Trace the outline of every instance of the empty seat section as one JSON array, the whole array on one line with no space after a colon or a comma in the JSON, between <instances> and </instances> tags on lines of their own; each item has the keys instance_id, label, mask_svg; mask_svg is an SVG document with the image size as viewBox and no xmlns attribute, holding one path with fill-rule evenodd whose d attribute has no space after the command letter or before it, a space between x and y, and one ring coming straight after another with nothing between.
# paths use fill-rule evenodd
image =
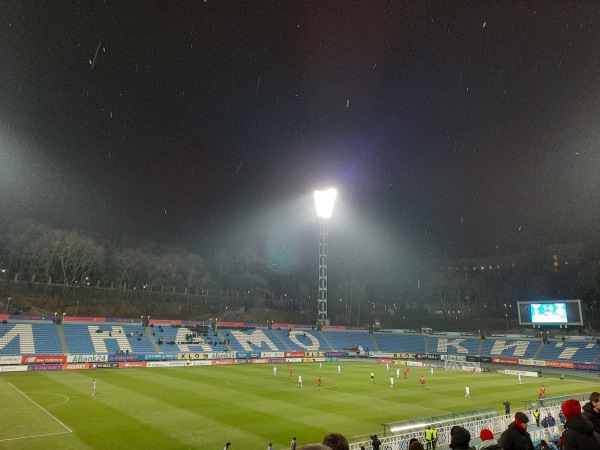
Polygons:
<instances>
[{"instance_id":1,"label":"empty seat section","mask_svg":"<svg viewBox=\"0 0 600 450\"><path fill-rule=\"evenodd\" d=\"M481 353L482 356L501 357L532 358L540 347L541 341L508 339L492 338L488 338L483 341Z\"/></svg>"},{"instance_id":2,"label":"empty seat section","mask_svg":"<svg viewBox=\"0 0 600 450\"><path fill-rule=\"evenodd\" d=\"M364 351L376 351L375 344L373 339L373 335L366 331L345 331L323 330L323 332L333 349L337 351L351 350L361 346Z\"/></svg>"},{"instance_id":3,"label":"empty seat section","mask_svg":"<svg viewBox=\"0 0 600 450\"><path fill-rule=\"evenodd\" d=\"M374 335L380 351L389 352L421 353L425 353L425 336L422 335L398 333L376 333Z\"/></svg>"},{"instance_id":4,"label":"empty seat section","mask_svg":"<svg viewBox=\"0 0 600 450\"><path fill-rule=\"evenodd\" d=\"M588 342L558 341L551 341L546 344L543 344L540 352L536 355L536 359L540 359L562 361L569 361L585 363L586 362L591 362L597 357L600 352L600 347L594 342L586 341Z\"/></svg>"},{"instance_id":5,"label":"empty seat section","mask_svg":"<svg viewBox=\"0 0 600 450\"><path fill-rule=\"evenodd\" d=\"M34 323L18 323L0 324L0 355L39 354L62 354L63 352L56 326L53 322L36 322Z\"/></svg>"}]
</instances>

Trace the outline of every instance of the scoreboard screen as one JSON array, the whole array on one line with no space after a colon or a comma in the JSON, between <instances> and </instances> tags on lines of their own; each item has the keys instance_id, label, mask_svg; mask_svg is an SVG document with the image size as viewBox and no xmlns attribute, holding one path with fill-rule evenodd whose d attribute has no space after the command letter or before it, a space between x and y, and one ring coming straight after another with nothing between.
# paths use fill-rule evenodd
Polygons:
<instances>
[{"instance_id":1,"label":"scoreboard screen","mask_svg":"<svg viewBox=\"0 0 600 450\"><path fill-rule=\"evenodd\" d=\"M579 299L575 300L545 301L527 302L518 302L519 321L520 325L583 325L583 321L581 309L581 303Z\"/></svg>"}]
</instances>

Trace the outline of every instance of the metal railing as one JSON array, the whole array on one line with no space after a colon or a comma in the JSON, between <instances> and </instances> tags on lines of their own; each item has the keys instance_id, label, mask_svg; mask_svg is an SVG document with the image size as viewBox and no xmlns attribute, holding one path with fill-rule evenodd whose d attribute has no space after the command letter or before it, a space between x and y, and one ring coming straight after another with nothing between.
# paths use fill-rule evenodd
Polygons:
<instances>
[{"instance_id":1,"label":"metal railing","mask_svg":"<svg viewBox=\"0 0 600 450\"><path fill-rule=\"evenodd\" d=\"M495 415L497 416L462 422L443 423L438 427L435 422L426 422L429 418L417 419L410 421L396 422L397 424L413 422L417 425L424 424L424 428L419 426L409 431L391 436L380 437L382 450L408 450L410 439L415 438L425 445L425 428L429 425L433 425L437 431L437 449L442 450L447 449L451 441L450 432L453 426L460 425L469 431L472 437L470 445L478 448L480 442L478 437L482 429L486 428L491 430L497 438L514 420L514 415ZM531 426L527 429L533 440L546 439L560 432L561 425L558 419L562 401L572 398L577 399L583 404L588 400L589 394L584 393L550 398L546 401L552 400L555 404L537 408L540 413L540 424L544 417L550 414L558 421L554 426L546 428L536 427L531 409L525 412L529 417ZM372 450L371 440L350 443L350 450ZM469 411L465 411L463 418L467 419ZM456 413L457 417L462 413Z\"/></svg>"}]
</instances>

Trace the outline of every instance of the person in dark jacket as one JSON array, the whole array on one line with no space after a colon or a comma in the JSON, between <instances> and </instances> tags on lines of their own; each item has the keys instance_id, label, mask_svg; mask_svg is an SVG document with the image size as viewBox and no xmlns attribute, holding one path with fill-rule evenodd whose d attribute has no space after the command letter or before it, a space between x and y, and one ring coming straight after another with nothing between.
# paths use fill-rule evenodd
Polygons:
<instances>
[{"instance_id":1,"label":"person in dark jacket","mask_svg":"<svg viewBox=\"0 0 600 450\"><path fill-rule=\"evenodd\" d=\"M542 425L544 428L548 428L549 426L549 419L547 414L542 420Z\"/></svg>"},{"instance_id":2,"label":"person in dark jacket","mask_svg":"<svg viewBox=\"0 0 600 450\"><path fill-rule=\"evenodd\" d=\"M600 393L596 392L592 392L589 398L589 402L583 405L582 409L583 411L582 415L591 422L594 426L594 430L598 433L600 433Z\"/></svg>"},{"instance_id":3,"label":"person in dark jacket","mask_svg":"<svg viewBox=\"0 0 600 450\"><path fill-rule=\"evenodd\" d=\"M579 401L574 399L569 399L562 403L561 409L566 418L565 429L562 435L562 450L600 450L600 435L594 431L594 426L589 420L582 416L581 406Z\"/></svg>"},{"instance_id":4,"label":"person in dark jacket","mask_svg":"<svg viewBox=\"0 0 600 450\"><path fill-rule=\"evenodd\" d=\"M527 427L529 423L529 418L522 412L517 412L515 415L515 420L509 424L506 430L502 434L498 442L501 447L505 450L535 450L530 436L527 431Z\"/></svg>"},{"instance_id":5,"label":"person in dark jacket","mask_svg":"<svg viewBox=\"0 0 600 450\"><path fill-rule=\"evenodd\" d=\"M375 450L379 450L381 446L381 442L377 437L377 435L372 435L371 437L371 441L372 449Z\"/></svg>"},{"instance_id":6,"label":"person in dark jacket","mask_svg":"<svg viewBox=\"0 0 600 450\"><path fill-rule=\"evenodd\" d=\"M480 433L481 444L479 446L479 450L503 450L501 446L497 442L494 437L494 435L491 430L487 429L482 429Z\"/></svg>"},{"instance_id":7,"label":"person in dark jacket","mask_svg":"<svg viewBox=\"0 0 600 450\"><path fill-rule=\"evenodd\" d=\"M459 426L453 426L450 432L451 439L450 448L454 450L465 450L474 449L474 447L470 447L469 445L471 438L470 432L463 427Z\"/></svg>"}]
</instances>

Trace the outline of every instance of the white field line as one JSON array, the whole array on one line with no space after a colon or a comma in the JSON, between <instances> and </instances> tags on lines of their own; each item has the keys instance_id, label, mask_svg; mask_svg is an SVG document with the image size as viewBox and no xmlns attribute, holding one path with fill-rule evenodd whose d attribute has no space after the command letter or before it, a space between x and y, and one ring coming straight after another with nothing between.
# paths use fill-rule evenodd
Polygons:
<instances>
[{"instance_id":1,"label":"white field line","mask_svg":"<svg viewBox=\"0 0 600 450\"><path fill-rule=\"evenodd\" d=\"M64 431L55 433L51 433L36 435L12 438L0 439L0 442L16 441L19 440L35 438L52 436L56 435L67 434L68 434L72 431L68 430L70 431Z\"/></svg>"},{"instance_id":2,"label":"white field line","mask_svg":"<svg viewBox=\"0 0 600 450\"><path fill-rule=\"evenodd\" d=\"M57 418L51 414L28 396L12 384L8 383L11 387L12 387L23 396L33 403L35 405L44 412L57 422L63 427L70 433L74 432Z\"/></svg>"}]
</instances>

